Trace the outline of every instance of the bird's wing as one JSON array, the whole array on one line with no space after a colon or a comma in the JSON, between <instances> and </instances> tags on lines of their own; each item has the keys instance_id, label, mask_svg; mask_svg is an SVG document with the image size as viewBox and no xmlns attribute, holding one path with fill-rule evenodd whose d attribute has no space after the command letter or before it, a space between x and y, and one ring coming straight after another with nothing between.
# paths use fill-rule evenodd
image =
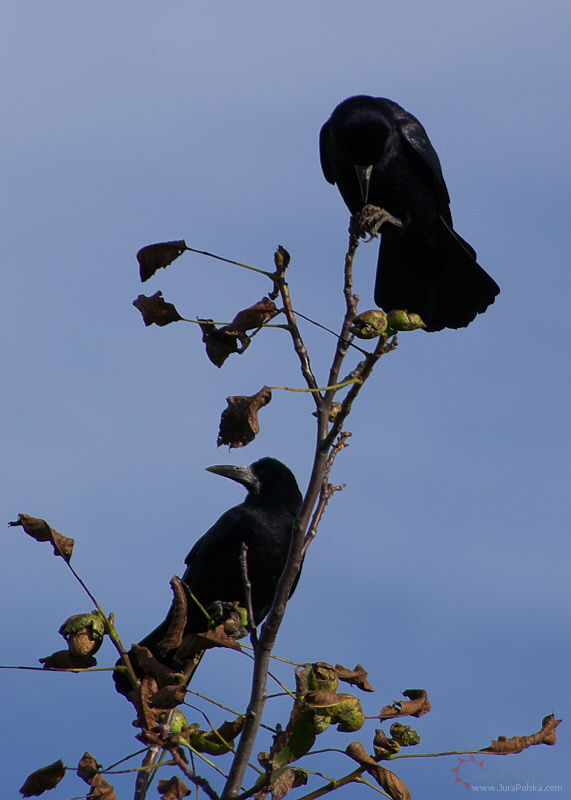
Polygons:
<instances>
[{"instance_id":1,"label":"bird's wing","mask_svg":"<svg viewBox=\"0 0 571 800\"><path fill-rule=\"evenodd\" d=\"M204 562L218 559L223 561L226 547L232 542L243 536L243 529L248 525L247 513L241 505L230 509L221 516L217 521L194 545L186 557L184 562L187 566L186 575L199 570Z\"/></svg>"},{"instance_id":2,"label":"bird's wing","mask_svg":"<svg viewBox=\"0 0 571 800\"><path fill-rule=\"evenodd\" d=\"M321 165L324 176L328 182L334 185L336 183L335 174L328 153L328 145L330 137L329 128L329 124L327 121L322 127L320 133L319 144Z\"/></svg>"},{"instance_id":3,"label":"bird's wing","mask_svg":"<svg viewBox=\"0 0 571 800\"><path fill-rule=\"evenodd\" d=\"M449 232L452 237L456 240L471 257L475 260L477 259L477 254L473 247L457 233L445 219L441 219L441 221L444 226Z\"/></svg>"},{"instance_id":4,"label":"bird's wing","mask_svg":"<svg viewBox=\"0 0 571 800\"><path fill-rule=\"evenodd\" d=\"M418 120L395 103L388 101L392 105L397 128L401 138L414 162L434 190L440 202L440 211L450 224L448 207L450 203L450 199L443 175L438 155L432 145L424 128Z\"/></svg>"}]
</instances>

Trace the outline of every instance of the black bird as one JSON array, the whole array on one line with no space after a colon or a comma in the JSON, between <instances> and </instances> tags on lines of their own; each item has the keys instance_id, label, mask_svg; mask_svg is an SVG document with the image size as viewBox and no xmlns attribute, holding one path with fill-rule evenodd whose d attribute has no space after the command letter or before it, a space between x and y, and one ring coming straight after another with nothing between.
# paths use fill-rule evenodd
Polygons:
<instances>
[{"instance_id":1,"label":"black bird","mask_svg":"<svg viewBox=\"0 0 571 800\"><path fill-rule=\"evenodd\" d=\"M373 218L366 212L369 232L382 231L375 288L375 303L386 311L403 309L420 314L428 331L464 327L491 304L499 291L497 284L476 262L476 252L453 230L448 193L438 157L419 121L390 99L356 95L339 104L320 131L321 166L326 180L337 186L351 214L359 214L368 203L378 207Z\"/></svg>"},{"instance_id":2,"label":"black bird","mask_svg":"<svg viewBox=\"0 0 571 800\"><path fill-rule=\"evenodd\" d=\"M270 610L277 583L285 567L290 545L293 523L301 507L302 497L293 473L282 462L266 456L249 466L214 466L206 469L211 472L230 478L248 488L247 497L243 503L226 511L210 529L197 541L185 559L187 567L182 580L205 609L215 601L234 602L245 607L244 581L239 559L242 543L247 544L247 566L251 589L252 609L256 626L262 621ZM157 645L164 638L169 626L172 607L165 620L140 642L164 663L171 666L172 662L158 651ZM196 633L207 629L206 616L189 597L185 633ZM117 691L126 695L131 688L124 673L114 673Z\"/></svg>"}]
</instances>

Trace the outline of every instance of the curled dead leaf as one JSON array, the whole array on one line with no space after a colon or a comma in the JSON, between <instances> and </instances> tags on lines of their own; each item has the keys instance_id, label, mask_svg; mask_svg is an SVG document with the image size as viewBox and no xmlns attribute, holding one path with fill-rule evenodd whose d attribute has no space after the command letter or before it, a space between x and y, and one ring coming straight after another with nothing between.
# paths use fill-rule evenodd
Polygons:
<instances>
[{"instance_id":1,"label":"curled dead leaf","mask_svg":"<svg viewBox=\"0 0 571 800\"><path fill-rule=\"evenodd\" d=\"M278 310L273 300L266 296L261 300L248 308L240 311L234 318L231 324L226 326L227 332L238 335L247 331L261 327L267 321L277 314Z\"/></svg>"},{"instance_id":2,"label":"curled dead leaf","mask_svg":"<svg viewBox=\"0 0 571 800\"><path fill-rule=\"evenodd\" d=\"M172 609L169 618L169 626L167 632L163 638L158 644L158 648L163 654L180 646L183 637L187 619L187 603L186 594L180 579L176 575L170 580L170 585L174 596Z\"/></svg>"},{"instance_id":3,"label":"curled dead leaf","mask_svg":"<svg viewBox=\"0 0 571 800\"><path fill-rule=\"evenodd\" d=\"M396 701L391 705L384 706L380 713L380 721L392 718L404 716L410 716L419 717L427 713L431 710L431 705L428 699L426 691L421 689L410 689L402 692L403 696L408 697L409 701Z\"/></svg>"},{"instance_id":4,"label":"curled dead leaf","mask_svg":"<svg viewBox=\"0 0 571 800\"><path fill-rule=\"evenodd\" d=\"M202 339L205 344L207 356L216 366L221 367L230 354L235 353L242 354L250 344L251 340L247 334L248 330L259 328L267 321L278 313L277 307L269 297L265 297L260 301L246 309L242 310L236 315L231 323L217 328L212 320L200 320L199 325L203 334Z\"/></svg>"},{"instance_id":5,"label":"curled dead leaf","mask_svg":"<svg viewBox=\"0 0 571 800\"><path fill-rule=\"evenodd\" d=\"M364 691L373 692L374 690L367 679L367 671L359 663L352 671L339 664L337 664L335 668L338 676L340 680L356 686Z\"/></svg>"},{"instance_id":6,"label":"curled dead leaf","mask_svg":"<svg viewBox=\"0 0 571 800\"><path fill-rule=\"evenodd\" d=\"M97 773L89 783L92 788L87 797L88 800L117 800L117 798L112 785L111 785L104 779L102 775Z\"/></svg>"},{"instance_id":7,"label":"curled dead leaf","mask_svg":"<svg viewBox=\"0 0 571 800\"><path fill-rule=\"evenodd\" d=\"M182 782L178 776L174 776L167 780L159 779L158 784L158 791L161 796L161 800L183 800L183 798L191 794L190 789Z\"/></svg>"},{"instance_id":8,"label":"curled dead leaf","mask_svg":"<svg viewBox=\"0 0 571 800\"><path fill-rule=\"evenodd\" d=\"M178 683L175 672L164 665L156 658L152 655L149 649L134 643L131 647L131 653L140 669L146 676L154 678L161 687Z\"/></svg>"},{"instance_id":9,"label":"curled dead leaf","mask_svg":"<svg viewBox=\"0 0 571 800\"><path fill-rule=\"evenodd\" d=\"M230 354L234 353L242 354L250 344L250 339L244 332L236 333L230 332L227 325L218 329L212 320L204 320L198 323L203 335L202 339L205 344L207 355L210 361L218 367L221 367Z\"/></svg>"},{"instance_id":10,"label":"curled dead leaf","mask_svg":"<svg viewBox=\"0 0 571 800\"><path fill-rule=\"evenodd\" d=\"M228 445L230 449L244 446L250 443L260 431L257 412L271 401L272 393L270 387L264 386L258 393L252 396L232 396L227 398L228 407L222 412L217 445Z\"/></svg>"},{"instance_id":11,"label":"curled dead leaf","mask_svg":"<svg viewBox=\"0 0 571 800\"><path fill-rule=\"evenodd\" d=\"M174 305L165 301L160 290L153 295L148 297L141 294L133 301L132 305L140 311L146 327L155 324L161 327L183 319Z\"/></svg>"},{"instance_id":12,"label":"curled dead leaf","mask_svg":"<svg viewBox=\"0 0 571 800\"><path fill-rule=\"evenodd\" d=\"M271 768L262 783L261 787L253 796L255 800L264 800L270 793L272 796L272 800L282 800L292 789L306 784L308 776L305 771L287 766L283 766L275 768Z\"/></svg>"},{"instance_id":13,"label":"curled dead leaf","mask_svg":"<svg viewBox=\"0 0 571 800\"><path fill-rule=\"evenodd\" d=\"M346 753L363 767L377 782L389 796L395 800L411 800L410 792L405 784L399 777L376 762L365 750L363 746L360 742L352 742L346 749Z\"/></svg>"},{"instance_id":14,"label":"curled dead leaf","mask_svg":"<svg viewBox=\"0 0 571 800\"><path fill-rule=\"evenodd\" d=\"M54 555L60 556L69 562L73 552L74 540L64 536L49 526L45 520L25 514L19 514L17 520L8 523L9 527L22 526L27 534L39 542L44 542L49 541L52 545L54 551Z\"/></svg>"},{"instance_id":15,"label":"curled dead leaf","mask_svg":"<svg viewBox=\"0 0 571 800\"><path fill-rule=\"evenodd\" d=\"M65 768L62 761L58 760L52 764L40 768L28 776L19 791L25 797L39 796L46 791L54 788L58 785L65 775Z\"/></svg>"},{"instance_id":16,"label":"curled dead leaf","mask_svg":"<svg viewBox=\"0 0 571 800\"><path fill-rule=\"evenodd\" d=\"M156 697L159 687L157 679L152 676L146 675L140 681L140 689L138 692L134 690L130 693L130 698L138 712L138 720L133 724L143 729L139 737L146 744L154 744L147 737L152 729L156 727L158 718L164 709L153 707L152 702L153 698Z\"/></svg>"},{"instance_id":17,"label":"curled dead leaf","mask_svg":"<svg viewBox=\"0 0 571 800\"><path fill-rule=\"evenodd\" d=\"M187 634L183 639L177 651L176 656L177 662L185 662L204 650L216 647L225 647L236 650L242 650L237 640L227 634L224 630L224 623L206 632Z\"/></svg>"},{"instance_id":18,"label":"curled dead leaf","mask_svg":"<svg viewBox=\"0 0 571 800\"><path fill-rule=\"evenodd\" d=\"M492 740L492 745L479 751L484 752L503 754L513 754L518 753L531 746L540 744L555 745L557 741L556 734L556 728L562 720L556 720L553 713L542 720L542 726L541 730L534 734L527 736L517 736L509 738L500 735L497 740Z\"/></svg>"},{"instance_id":19,"label":"curled dead leaf","mask_svg":"<svg viewBox=\"0 0 571 800\"><path fill-rule=\"evenodd\" d=\"M236 737L242 731L245 720L244 715L239 715L233 720L227 720L217 729L217 733L225 742L233 741Z\"/></svg>"},{"instance_id":20,"label":"curled dead leaf","mask_svg":"<svg viewBox=\"0 0 571 800\"><path fill-rule=\"evenodd\" d=\"M60 650L46 657L37 659L42 664L44 669L63 670L67 670L86 669L97 665L96 659L88 653L84 655L75 655L69 650Z\"/></svg>"},{"instance_id":21,"label":"curled dead leaf","mask_svg":"<svg viewBox=\"0 0 571 800\"><path fill-rule=\"evenodd\" d=\"M393 739L386 736L385 732L381 729L376 729L375 737L373 741L373 746L375 753L374 760L377 761L384 760L390 758L400 750L400 744Z\"/></svg>"},{"instance_id":22,"label":"curled dead leaf","mask_svg":"<svg viewBox=\"0 0 571 800\"><path fill-rule=\"evenodd\" d=\"M149 705L153 708L164 710L168 710L176 707L184 701L187 689L185 685L171 685L163 687L152 695L149 699Z\"/></svg>"},{"instance_id":23,"label":"curled dead leaf","mask_svg":"<svg viewBox=\"0 0 571 800\"><path fill-rule=\"evenodd\" d=\"M86 751L78 763L77 772L78 776L88 783L102 767L91 754Z\"/></svg>"},{"instance_id":24,"label":"curled dead leaf","mask_svg":"<svg viewBox=\"0 0 571 800\"><path fill-rule=\"evenodd\" d=\"M137 259L139 263L140 278L142 282L148 280L160 268L166 268L188 248L184 240L165 242L148 245L140 249L137 254Z\"/></svg>"}]
</instances>

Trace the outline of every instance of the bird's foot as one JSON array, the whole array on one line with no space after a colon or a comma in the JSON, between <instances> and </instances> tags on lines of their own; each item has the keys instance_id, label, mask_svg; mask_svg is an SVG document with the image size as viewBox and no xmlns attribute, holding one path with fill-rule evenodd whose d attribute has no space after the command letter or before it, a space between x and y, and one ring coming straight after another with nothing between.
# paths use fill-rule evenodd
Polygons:
<instances>
[{"instance_id":1,"label":"bird's foot","mask_svg":"<svg viewBox=\"0 0 571 800\"><path fill-rule=\"evenodd\" d=\"M388 224L401 229L405 227L405 223L400 219L391 214L387 211L371 204L367 204L359 213L354 215L352 219L352 230L355 235L364 239L368 242L375 238L381 229L383 225Z\"/></svg>"},{"instance_id":2,"label":"bird's foot","mask_svg":"<svg viewBox=\"0 0 571 800\"><path fill-rule=\"evenodd\" d=\"M239 639L247 635L248 631L247 626L247 611L235 603L223 601L216 601L207 607L207 610L215 627L224 624L224 629L227 634L233 638Z\"/></svg>"}]
</instances>

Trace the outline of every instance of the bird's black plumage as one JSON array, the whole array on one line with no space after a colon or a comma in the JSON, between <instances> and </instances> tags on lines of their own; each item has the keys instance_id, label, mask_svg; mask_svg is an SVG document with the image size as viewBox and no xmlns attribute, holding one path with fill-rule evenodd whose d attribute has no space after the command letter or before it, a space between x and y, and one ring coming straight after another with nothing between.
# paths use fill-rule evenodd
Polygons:
<instances>
[{"instance_id":1,"label":"bird's black plumage","mask_svg":"<svg viewBox=\"0 0 571 800\"><path fill-rule=\"evenodd\" d=\"M247 545L247 563L254 619L258 625L270 610L277 584L287 561L294 521L301 507L302 497L293 473L278 460L267 457L254 462L250 467L221 466L209 467L209 471L228 477L244 485L249 491L243 503L226 511L210 529L197 541L185 559L187 567L182 580L204 608L217 601L233 602L245 606L244 580L239 560L242 542ZM170 660L159 653L157 646L168 630L172 608L164 621L139 643L168 664ZM207 629L207 621L202 611L189 599L185 633L196 633ZM124 675L115 672L115 680L118 691L125 694L130 688Z\"/></svg>"},{"instance_id":2,"label":"bird's black plumage","mask_svg":"<svg viewBox=\"0 0 571 800\"><path fill-rule=\"evenodd\" d=\"M449 204L450 200L438 157L419 121L395 103L385 98L358 96L349 98L336 107L320 134L320 153L322 169L326 180L337 186L351 214L358 214L366 204L373 204L392 216L381 225L381 237L375 289L375 303L386 311L399 308L420 314L429 331L466 326L492 303L500 290L494 280L477 264L475 251L453 229Z\"/></svg>"}]
</instances>

